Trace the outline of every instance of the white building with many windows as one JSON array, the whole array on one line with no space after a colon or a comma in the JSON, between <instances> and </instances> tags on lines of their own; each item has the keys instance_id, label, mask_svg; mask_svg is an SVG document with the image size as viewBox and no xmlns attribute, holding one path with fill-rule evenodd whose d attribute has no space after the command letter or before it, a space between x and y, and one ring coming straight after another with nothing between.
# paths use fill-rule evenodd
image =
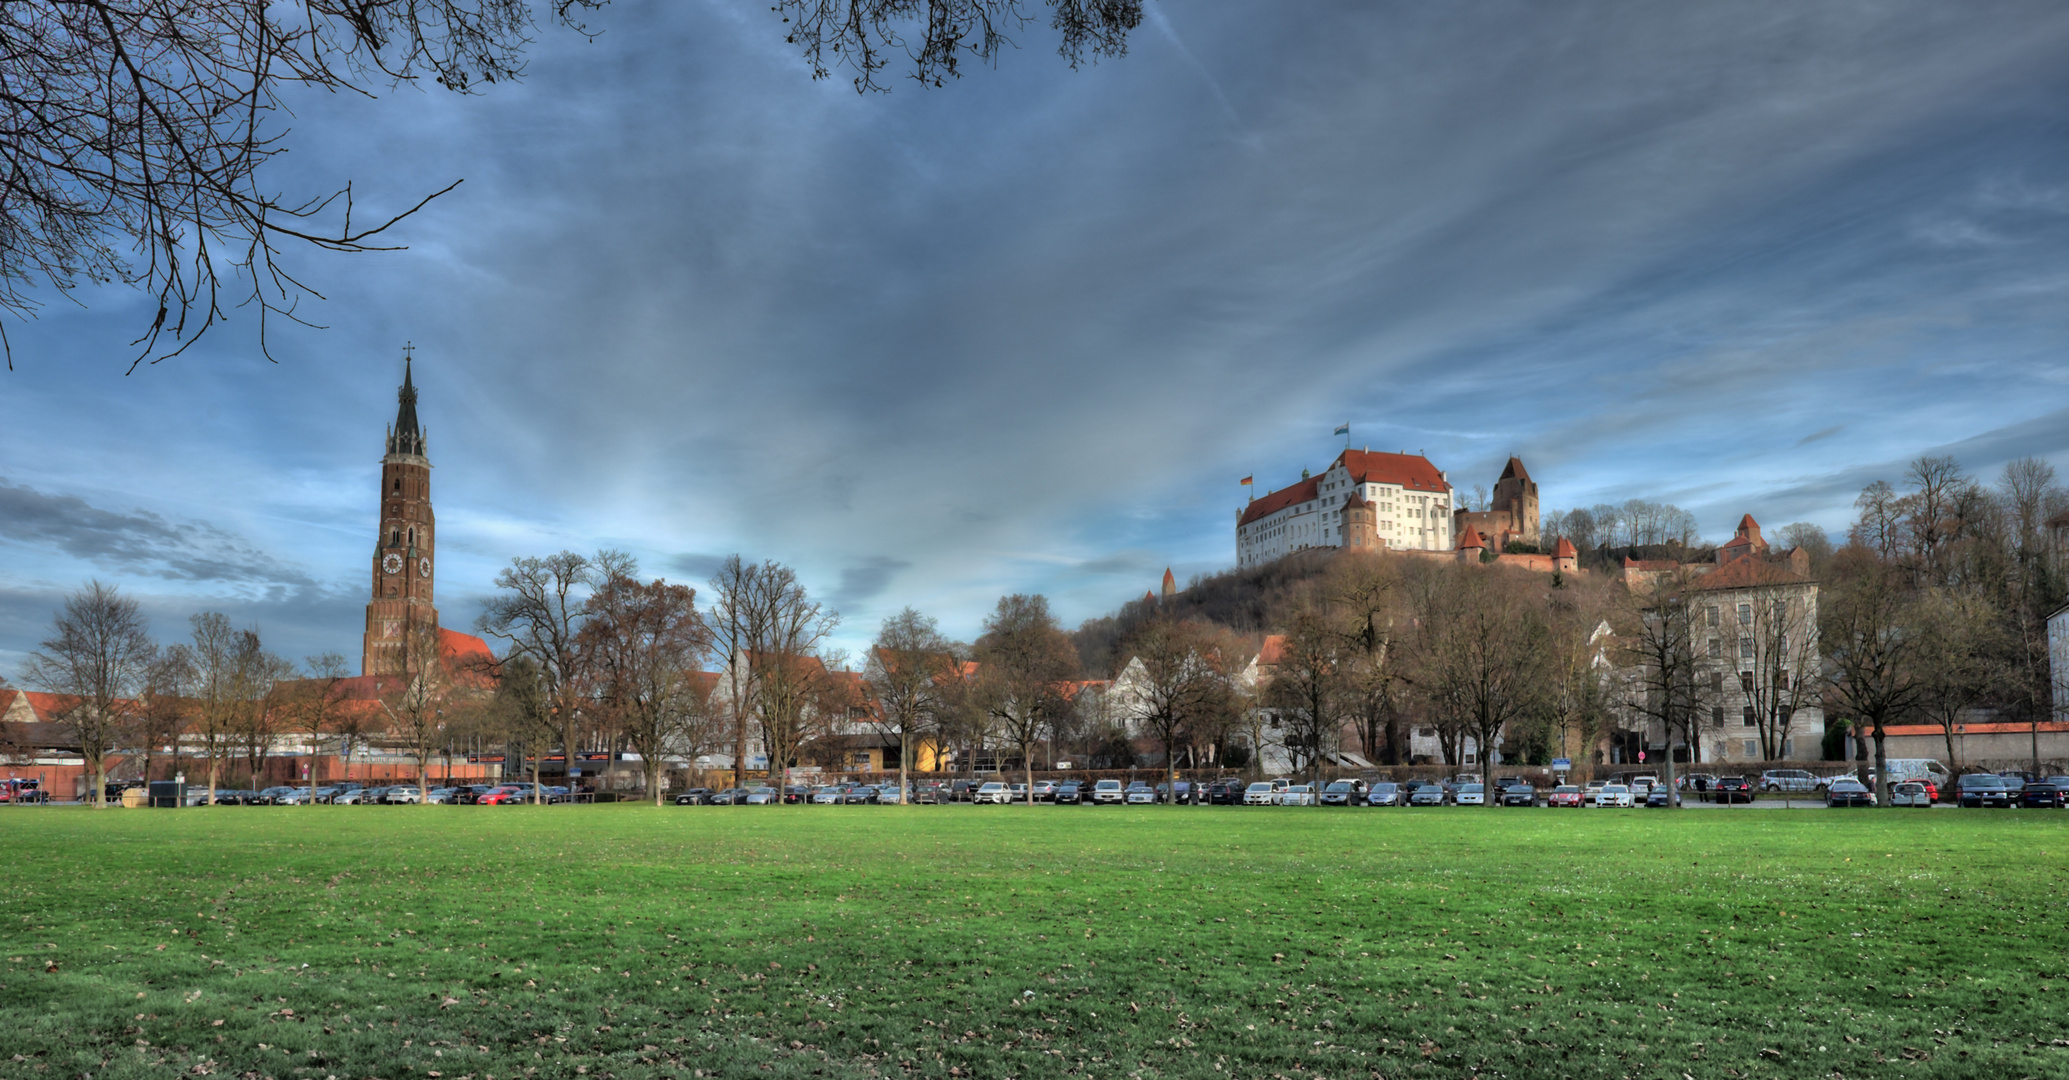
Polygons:
<instances>
[{"instance_id":1,"label":"white building with many windows","mask_svg":"<svg viewBox=\"0 0 2069 1080\"><path fill-rule=\"evenodd\" d=\"M1449 551L1453 545L1452 490L1447 477L1423 456L1345 449L1324 472L1256 499L1240 512L1235 533L1239 566L1262 565L1299 549L1349 547L1358 538L1347 504L1369 519L1380 549Z\"/></svg>"}]
</instances>

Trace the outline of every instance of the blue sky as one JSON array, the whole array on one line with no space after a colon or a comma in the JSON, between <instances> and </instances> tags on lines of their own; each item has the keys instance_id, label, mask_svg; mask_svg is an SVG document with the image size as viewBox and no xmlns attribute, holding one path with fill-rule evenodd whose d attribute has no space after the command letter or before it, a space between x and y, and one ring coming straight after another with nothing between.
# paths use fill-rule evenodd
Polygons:
<instances>
[{"instance_id":1,"label":"blue sky","mask_svg":"<svg viewBox=\"0 0 2069 1080\"><path fill-rule=\"evenodd\" d=\"M64 592L95 575L140 596L167 639L198 609L226 610L287 655L357 651L376 510L372 493L406 340L416 344L440 529L439 603L447 624L471 625L497 568L516 555L621 546L653 573L701 584L713 559L731 552L786 561L843 612L849 648L908 603L967 638L1002 592L1045 591L1068 622L1108 611L1173 568L1181 578L1229 566L1242 475L1267 489L1327 463L1346 419L1356 445L1425 452L1468 492L1520 453L1553 508L1638 497L1680 503L1719 537L1742 515L1843 527L1858 488L1921 453L1952 453L1985 479L2021 454L2069 464L2069 8L2037 3L1156 4L1123 58L1071 72L1037 27L997 64L938 91L901 81L881 96L810 78L763 3L633 2L605 10L596 42L545 29L524 82L463 99L436 90L298 99L275 182L289 192L353 181L364 212L403 206L457 178L466 183L401 228L404 253L296 257L327 330L281 332L266 363L244 312L185 357L123 376L145 305L121 291L91 292L11 328L17 370L0 376L0 673L13 676Z\"/></svg>"}]
</instances>

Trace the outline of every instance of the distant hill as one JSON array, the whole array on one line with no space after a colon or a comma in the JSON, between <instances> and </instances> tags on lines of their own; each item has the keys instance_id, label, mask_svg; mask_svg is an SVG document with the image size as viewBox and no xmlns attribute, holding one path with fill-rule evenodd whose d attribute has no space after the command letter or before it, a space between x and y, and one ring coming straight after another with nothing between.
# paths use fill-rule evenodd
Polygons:
<instances>
[{"instance_id":1,"label":"distant hill","mask_svg":"<svg viewBox=\"0 0 2069 1080\"><path fill-rule=\"evenodd\" d=\"M1087 677L1104 678L1113 676L1118 645L1153 617L1165 616L1214 622L1242 636L1258 638L1281 627L1285 611L1307 585L1324 574L1337 553L1334 549L1317 549L1293 554L1260 566L1235 569L1193 578L1179 594L1167 599L1138 597L1123 604L1115 613L1086 620L1073 635Z\"/></svg>"}]
</instances>

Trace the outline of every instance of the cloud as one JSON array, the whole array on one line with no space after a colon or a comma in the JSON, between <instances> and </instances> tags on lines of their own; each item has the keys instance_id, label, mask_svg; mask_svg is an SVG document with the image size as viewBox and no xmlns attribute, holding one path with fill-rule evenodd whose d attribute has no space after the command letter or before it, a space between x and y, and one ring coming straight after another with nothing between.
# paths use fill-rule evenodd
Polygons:
<instances>
[{"instance_id":1,"label":"cloud","mask_svg":"<svg viewBox=\"0 0 2069 1080\"><path fill-rule=\"evenodd\" d=\"M172 520L148 511L115 512L94 507L78 496L49 494L0 479L0 537L24 545L47 545L105 568L174 580L256 586L264 588L313 586L308 575L284 565L232 535L207 523Z\"/></svg>"},{"instance_id":2,"label":"cloud","mask_svg":"<svg viewBox=\"0 0 2069 1080\"><path fill-rule=\"evenodd\" d=\"M1832 437L1845 429L1845 424L1830 426L1805 436L1797 441L1796 446L1801 447Z\"/></svg>"},{"instance_id":3,"label":"cloud","mask_svg":"<svg viewBox=\"0 0 2069 1080\"><path fill-rule=\"evenodd\" d=\"M840 574L840 583L830 596L833 606L838 610L846 611L883 593L899 571L911 568L913 564L909 561L887 556L873 556L843 568Z\"/></svg>"},{"instance_id":4,"label":"cloud","mask_svg":"<svg viewBox=\"0 0 2069 1080\"><path fill-rule=\"evenodd\" d=\"M718 572L723 563L732 556L702 553L683 553L669 557L665 564L667 568L700 586Z\"/></svg>"}]
</instances>

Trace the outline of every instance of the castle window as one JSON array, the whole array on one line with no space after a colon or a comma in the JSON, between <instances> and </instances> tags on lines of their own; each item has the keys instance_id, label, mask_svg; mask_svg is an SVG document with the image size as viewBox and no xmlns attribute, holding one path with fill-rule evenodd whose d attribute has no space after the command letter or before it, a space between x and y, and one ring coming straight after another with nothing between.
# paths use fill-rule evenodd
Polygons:
<instances>
[{"instance_id":1,"label":"castle window","mask_svg":"<svg viewBox=\"0 0 2069 1080\"><path fill-rule=\"evenodd\" d=\"M399 494L401 491L401 482L399 478L393 482L393 492Z\"/></svg>"}]
</instances>

